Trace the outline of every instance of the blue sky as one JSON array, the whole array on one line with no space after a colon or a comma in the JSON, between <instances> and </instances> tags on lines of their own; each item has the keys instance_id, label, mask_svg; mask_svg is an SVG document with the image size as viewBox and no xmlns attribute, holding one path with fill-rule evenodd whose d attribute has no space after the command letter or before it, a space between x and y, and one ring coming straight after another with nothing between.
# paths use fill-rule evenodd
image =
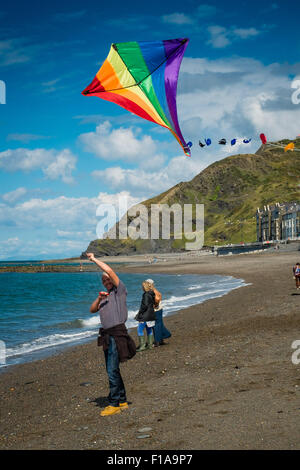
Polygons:
<instances>
[{"instance_id":1,"label":"blue sky","mask_svg":"<svg viewBox=\"0 0 300 470\"><path fill-rule=\"evenodd\" d=\"M35 259L76 256L86 249L89 241L96 238L96 209L99 204L116 202L119 195L127 195L129 205L160 193L181 181L188 181L208 165L230 154L255 152L259 146L258 133L265 132L270 140L286 137L293 138L300 133L300 107L291 102L291 84L300 74L300 37L298 30L300 7L293 1L228 1L224 2L164 1L148 2L115 2L113 9L100 3L88 1L53 1L48 4L37 1L17 2L0 7L0 79L6 83L6 104L0 104L0 259ZM186 158L170 132L128 113L122 108L94 97L86 98L80 92L90 83L107 55L112 42L167 39L187 36L190 40L182 65L178 86L178 114L183 135L193 143L191 159ZM215 142L222 138L252 138L251 145L222 148ZM210 148L200 149L197 141L209 136L214 142Z\"/></svg>"}]
</instances>

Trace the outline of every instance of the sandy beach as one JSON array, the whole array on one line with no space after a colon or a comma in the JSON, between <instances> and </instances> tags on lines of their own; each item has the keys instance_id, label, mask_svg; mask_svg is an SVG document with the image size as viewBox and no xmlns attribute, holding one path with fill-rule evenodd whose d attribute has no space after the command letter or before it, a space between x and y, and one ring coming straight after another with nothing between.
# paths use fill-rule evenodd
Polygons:
<instances>
[{"instance_id":1,"label":"sandy beach","mask_svg":"<svg viewBox=\"0 0 300 470\"><path fill-rule=\"evenodd\" d=\"M232 291L224 297L213 299L183 310L165 319L165 323L172 333L167 345L139 353L132 360L120 365L127 391L130 408L122 414L104 418L99 415L105 405L108 388L103 353L95 342L71 348L50 358L12 367L0 375L1 414L0 419L0 449L106 449L112 450L229 449L300 449L300 366L292 363L292 341L300 340L299 315L300 291L296 291L290 268L300 257L299 252L273 252L222 257L204 256L197 259L175 259L148 265L123 267L123 271L204 274L223 274L245 279L248 285ZM136 341L136 330L131 334Z\"/></svg>"}]
</instances>

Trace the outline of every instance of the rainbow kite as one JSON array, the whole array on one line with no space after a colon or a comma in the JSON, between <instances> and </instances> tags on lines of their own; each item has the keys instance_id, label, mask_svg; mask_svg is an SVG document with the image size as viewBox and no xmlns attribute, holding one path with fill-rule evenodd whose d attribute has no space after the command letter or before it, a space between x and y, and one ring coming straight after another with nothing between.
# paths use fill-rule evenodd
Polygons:
<instances>
[{"instance_id":1,"label":"rainbow kite","mask_svg":"<svg viewBox=\"0 0 300 470\"><path fill-rule=\"evenodd\" d=\"M182 147L186 155L191 156L190 147L192 143L186 143L181 132L178 121L176 103L176 94L179 71L183 56L188 43L188 39L175 39L170 40L147 42L132 42L112 44L109 54L92 82L81 94L88 96L97 96L105 100L114 102L120 106L139 116L169 129Z\"/></svg>"}]
</instances>

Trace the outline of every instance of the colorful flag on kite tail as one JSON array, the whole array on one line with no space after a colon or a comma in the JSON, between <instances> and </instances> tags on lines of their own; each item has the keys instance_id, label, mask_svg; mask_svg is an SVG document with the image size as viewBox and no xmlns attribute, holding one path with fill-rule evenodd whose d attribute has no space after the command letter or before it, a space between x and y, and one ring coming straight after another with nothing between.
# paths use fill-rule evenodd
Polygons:
<instances>
[{"instance_id":1,"label":"colorful flag on kite tail","mask_svg":"<svg viewBox=\"0 0 300 470\"><path fill-rule=\"evenodd\" d=\"M289 150L293 151L295 147L294 143L293 142L288 144L284 147L284 152L288 151Z\"/></svg>"},{"instance_id":2,"label":"colorful flag on kite tail","mask_svg":"<svg viewBox=\"0 0 300 470\"><path fill-rule=\"evenodd\" d=\"M186 155L191 156L190 146L185 141L180 130L177 113L176 99L177 83L181 62L189 40L183 38L170 40L145 42L132 42L112 44L108 57L103 64L90 85L86 87L82 94L88 96L97 96L105 100L114 102L120 106L139 116L169 129L182 147Z\"/></svg>"}]
</instances>

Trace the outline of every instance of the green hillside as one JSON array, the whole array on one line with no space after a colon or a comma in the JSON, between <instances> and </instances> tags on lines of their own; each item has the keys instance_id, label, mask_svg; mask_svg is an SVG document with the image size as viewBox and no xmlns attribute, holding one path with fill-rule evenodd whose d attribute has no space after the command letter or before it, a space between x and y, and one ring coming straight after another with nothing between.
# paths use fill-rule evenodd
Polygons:
<instances>
[{"instance_id":1,"label":"green hillside","mask_svg":"<svg viewBox=\"0 0 300 470\"><path fill-rule=\"evenodd\" d=\"M213 163L190 181L178 184L167 191L153 198L143 202L149 209L151 204L165 203L170 206L175 203L184 204L203 203L205 208L205 246L210 245L256 241L256 223L255 214L258 207L279 202L285 202L300 201L300 151L290 151L286 152L282 149L274 147L263 146L254 154L238 154ZM107 254L116 254L176 251L183 249L185 240L139 240L135 241L129 240L94 240L87 249L100 255ZM295 142L295 148L300 148L300 138ZM288 144L290 140L283 140L275 144Z\"/></svg>"}]
</instances>

